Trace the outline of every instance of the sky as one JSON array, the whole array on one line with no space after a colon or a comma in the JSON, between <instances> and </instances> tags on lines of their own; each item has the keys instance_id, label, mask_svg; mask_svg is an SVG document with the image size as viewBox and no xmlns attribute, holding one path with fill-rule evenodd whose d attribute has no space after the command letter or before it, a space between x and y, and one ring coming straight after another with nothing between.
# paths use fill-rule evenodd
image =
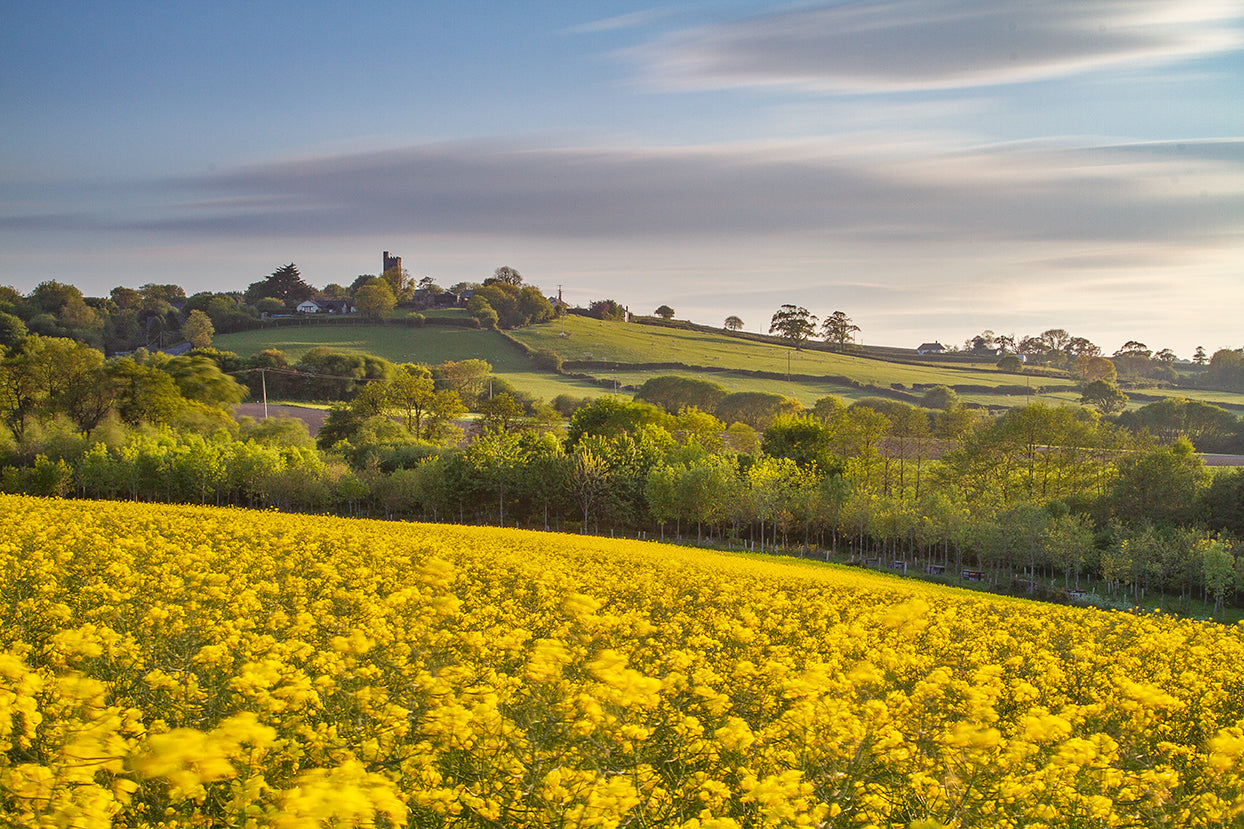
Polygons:
<instances>
[{"instance_id":1,"label":"sky","mask_svg":"<svg viewBox=\"0 0 1244 829\"><path fill-rule=\"evenodd\" d=\"M180 283L188 292L240 290L292 261L316 288L379 272L383 250L400 256L414 279L430 276L443 286L484 279L503 264L575 305L609 297L644 315L667 303L679 317L714 326L734 314L752 331L766 331L778 306L794 303L821 318L844 310L869 345L957 344L986 329L1019 337L1061 327L1112 352L1131 339L1181 356L1244 343L1244 0L897 0L783 3L735 0L654 5L623 2L178 2L7 2L0 32L0 282L24 292L51 278L101 296L117 285Z\"/></svg>"}]
</instances>

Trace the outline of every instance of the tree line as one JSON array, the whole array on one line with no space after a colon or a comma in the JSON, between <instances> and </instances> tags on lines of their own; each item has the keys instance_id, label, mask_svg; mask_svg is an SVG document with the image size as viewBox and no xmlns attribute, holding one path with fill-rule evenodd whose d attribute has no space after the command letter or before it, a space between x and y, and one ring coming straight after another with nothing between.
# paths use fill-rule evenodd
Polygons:
<instances>
[{"instance_id":1,"label":"tree line","mask_svg":"<svg viewBox=\"0 0 1244 829\"><path fill-rule=\"evenodd\" d=\"M960 405L948 388L927 394L927 408L879 398L848 404L829 395L809 409L778 395L733 395L709 381L656 377L634 396L538 401L507 384L479 359L423 366L317 349L292 363L275 350L247 359L205 348L178 357L144 352L113 358L74 340L27 335L0 358L0 488L33 494L222 504L362 516L480 523L684 539L766 551L797 548L948 572L978 571L993 584L1073 588L1080 583L1187 604L1193 597L1227 603L1244 580L1244 472L1209 474L1196 449L1240 447L1244 425L1229 412L1195 401L1168 400L1113 418L1083 407L1032 404L995 417ZM316 439L294 420L234 421L231 406L264 390L281 397L335 401Z\"/></svg>"}]
</instances>

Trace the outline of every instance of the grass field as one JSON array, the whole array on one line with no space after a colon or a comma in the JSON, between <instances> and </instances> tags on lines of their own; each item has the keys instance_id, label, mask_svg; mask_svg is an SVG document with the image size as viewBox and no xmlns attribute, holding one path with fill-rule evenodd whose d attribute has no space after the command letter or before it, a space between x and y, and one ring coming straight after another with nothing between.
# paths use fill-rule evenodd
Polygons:
<instances>
[{"instance_id":1,"label":"grass field","mask_svg":"<svg viewBox=\"0 0 1244 829\"><path fill-rule=\"evenodd\" d=\"M561 337L561 322L530 326L512 332L514 338L533 348L550 348L569 361L588 360L624 363L679 362L692 366L704 366L809 375L844 376L873 385L928 383L991 385L1023 383L1023 378L991 369L956 369L941 365L924 366L887 362L850 355L807 350L798 351L782 345L753 342L723 335L650 326L607 322L572 316L565 320L566 337ZM1042 384L1056 384L1056 380L1042 379Z\"/></svg>"},{"instance_id":2,"label":"grass field","mask_svg":"<svg viewBox=\"0 0 1244 829\"><path fill-rule=\"evenodd\" d=\"M597 364L583 372L625 386L639 386L654 376L673 374L711 379L732 391L771 391L789 396L808 406L829 393L851 402L876 392L829 380L783 380L760 378L729 370L826 377L847 377L865 385L885 388L900 386L911 394L914 384L987 387L1018 386L1044 387L1048 391L1028 394L990 393L979 390L959 392L964 403L988 406L1014 406L1042 400L1052 405L1078 403L1080 393L1072 380L1005 373L988 366L954 366L933 362L926 365L891 362L852 355L808 350L797 351L783 345L753 342L720 334L615 322L572 316L560 321L510 331L511 337L533 349L548 348L569 361L630 364L681 363L693 368L676 369L629 367L615 370ZM266 348L278 348L294 362L313 347L324 346L348 352L373 354L397 362L438 363L450 360L481 358L492 364L495 373L529 394L549 400L562 393L596 397L610 390L590 382L536 370L523 353L498 332L448 326L308 325L267 329L217 336L215 347L248 356ZM1227 407L1244 414L1244 395L1200 390L1146 389L1141 394L1159 396L1182 396ZM697 371L695 367L711 367L714 371Z\"/></svg>"},{"instance_id":3,"label":"grass field","mask_svg":"<svg viewBox=\"0 0 1244 829\"><path fill-rule=\"evenodd\" d=\"M343 326L288 327L258 330L218 336L212 345L247 357L267 348L280 349L293 363L314 347L324 346L350 353L372 354L396 362L418 362L433 365L447 360L484 359L492 365L495 373L529 394L549 400L560 394L595 396L605 393L604 389L589 382L535 370L526 356L496 332L445 326L428 326L421 328L373 325Z\"/></svg>"}]
</instances>

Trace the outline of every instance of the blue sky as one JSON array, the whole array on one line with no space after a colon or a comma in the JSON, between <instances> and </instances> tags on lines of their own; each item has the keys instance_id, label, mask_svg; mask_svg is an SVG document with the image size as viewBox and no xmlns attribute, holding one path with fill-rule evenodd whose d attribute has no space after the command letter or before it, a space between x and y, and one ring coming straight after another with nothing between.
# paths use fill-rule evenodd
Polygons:
<instances>
[{"instance_id":1,"label":"blue sky","mask_svg":"<svg viewBox=\"0 0 1244 829\"><path fill-rule=\"evenodd\" d=\"M683 317L714 325L732 313L760 331L781 303L800 304L819 316L846 310L868 344L956 343L984 329L1022 335L1060 326L1111 351L1133 338L1180 354L1244 344L1244 3L1213 0L758 2L664 4L600 3L10 3L0 35L0 282L27 291L48 278L71 282L96 296L116 286L175 281L190 291L240 289L292 260L317 287L378 271L382 249L401 255L412 275L449 283L481 280L502 264L573 302L612 297L641 314L668 303Z\"/></svg>"}]
</instances>

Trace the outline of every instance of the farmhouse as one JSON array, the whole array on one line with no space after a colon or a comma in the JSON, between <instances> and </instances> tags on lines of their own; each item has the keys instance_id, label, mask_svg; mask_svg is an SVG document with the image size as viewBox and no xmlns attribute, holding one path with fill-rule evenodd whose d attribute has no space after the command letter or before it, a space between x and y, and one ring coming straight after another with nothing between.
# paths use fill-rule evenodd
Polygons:
<instances>
[{"instance_id":1,"label":"farmhouse","mask_svg":"<svg viewBox=\"0 0 1244 829\"><path fill-rule=\"evenodd\" d=\"M308 299L299 304L296 308L297 313L310 314L324 313L333 314L347 314L352 313L356 310L348 300Z\"/></svg>"},{"instance_id":2,"label":"farmhouse","mask_svg":"<svg viewBox=\"0 0 1244 829\"><path fill-rule=\"evenodd\" d=\"M946 348L938 342L932 342L930 343L924 343L918 346L916 350L919 355L941 354L945 352Z\"/></svg>"}]
</instances>

